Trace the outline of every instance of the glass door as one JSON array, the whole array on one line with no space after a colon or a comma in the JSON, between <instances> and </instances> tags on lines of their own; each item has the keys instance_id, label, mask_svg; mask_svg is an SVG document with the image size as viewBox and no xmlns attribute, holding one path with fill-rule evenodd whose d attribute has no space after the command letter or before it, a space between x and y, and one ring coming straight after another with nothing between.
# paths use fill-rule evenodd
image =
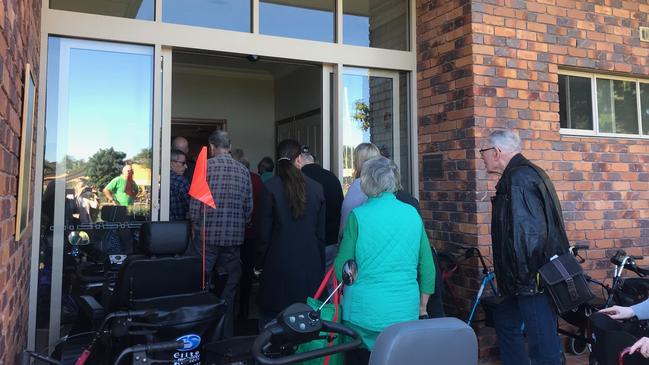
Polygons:
<instances>
[{"instance_id":1,"label":"glass door","mask_svg":"<svg viewBox=\"0 0 649 365\"><path fill-rule=\"evenodd\" d=\"M140 223L152 219L153 143L153 83L154 47L51 37L48 42L47 89L43 173L43 190L39 240L33 243L39 245L38 274L36 309L36 349L52 344L63 335L86 330L79 309L79 295L93 295L100 301L103 281L102 263L112 255L129 254L137 244Z\"/></svg>"},{"instance_id":2,"label":"glass door","mask_svg":"<svg viewBox=\"0 0 649 365\"><path fill-rule=\"evenodd\" d=\"M400 101L399 73L395 72L353 68L344 68L342 78L342 124L341 128L342 140L342 160L339 166L339 176L343 177L343 188L345 192L355 177L353 167L353 149L361 143L370 142L376 145L380 150L382 155L394 160L398 165L402 165L401 153L402 154L400 133L405 133L401 125L407 126L407 120L401 121L399 110ZM402 175L406 175L406 171L402 171Z\"/></svg>"}]
</instances>

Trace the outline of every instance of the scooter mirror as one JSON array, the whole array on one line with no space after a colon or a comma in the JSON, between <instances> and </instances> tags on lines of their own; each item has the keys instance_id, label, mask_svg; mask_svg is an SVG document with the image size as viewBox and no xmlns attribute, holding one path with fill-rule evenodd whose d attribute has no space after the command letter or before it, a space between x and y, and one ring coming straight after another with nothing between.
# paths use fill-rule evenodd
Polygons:
<instances>
[{"instance_id":1,"label":"scooter mirror","mask_svg":"<svg viewBox=\"0 0 649 365\"><path fill-rule=\"evenodd\" d=\"M82 246L87 245L90 243L90 239L88 234L84 231L73 231L69 233L68 237L68 241L70 245L75 246Z\"/></svg>"},{"instance_id":2,"label":"scooter mirror","mask_svg":"<svg viewBox=\"0 0 649 365\"><path fill-rule=\"evenodd\" d=\"M358 270L357 264L355 260L350 259L345 262L342 269L342 280L344 284L348 286L352 285L355 281L357 276Z\"/></svg>"}]
</instances>

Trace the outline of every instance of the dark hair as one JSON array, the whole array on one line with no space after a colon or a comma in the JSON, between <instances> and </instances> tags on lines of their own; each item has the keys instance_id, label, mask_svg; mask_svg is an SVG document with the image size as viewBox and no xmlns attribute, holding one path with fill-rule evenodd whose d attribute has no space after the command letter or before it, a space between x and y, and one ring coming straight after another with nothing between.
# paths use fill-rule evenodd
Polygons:
<instances>
[{"instance_id":1,"label":"dark hair","mask_svg":"<svg viewBox=\"0 0 649 365\"><path fill-rule=\"evenodd\" d=\"M262 158L258 164L257 169L258 167L258 172L261 174L267 172L272 172L275 166L273 161L271 157L265 156L267 157Z\"/></svg>"},{"instance_id":2,"label":"dark hair","mask_svg":"<svg viewBox=\"0 0 649 365\"><path fill-rule=\"evenodd\" d=\"M301 154L301 146L297 141L288 139L283 141L278 145L277 150L278 155L276 175L281 179L288 202L291 209L293 218L297 219L304 215L306 204L306 183L303 174L298 168L293 165L293 161Z\"/></svg>"}]
</instances>

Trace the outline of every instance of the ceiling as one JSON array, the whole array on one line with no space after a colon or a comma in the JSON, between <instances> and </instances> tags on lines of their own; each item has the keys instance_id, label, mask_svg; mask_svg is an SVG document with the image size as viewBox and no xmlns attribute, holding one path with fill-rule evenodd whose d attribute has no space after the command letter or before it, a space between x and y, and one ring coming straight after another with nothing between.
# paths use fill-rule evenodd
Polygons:
<instances>
[{"instance_id":1,"label":"ceiling","mask_svg":"<svg viewBox=\"0 0 649 365\"><path fill-rule=\"evenodd\" d=\"M193 70L204 70L221 71L231 73L239 73L254 76L268 76L277 79L298 69L304 67L319 67L318 65L258 57L260 58L254 62L248 59L254 56L248 55L227 55L206 53L187 50L180 50L173 53L173 66L175 70L177 69L185 71Z\"/></svg>"}]
</instances>

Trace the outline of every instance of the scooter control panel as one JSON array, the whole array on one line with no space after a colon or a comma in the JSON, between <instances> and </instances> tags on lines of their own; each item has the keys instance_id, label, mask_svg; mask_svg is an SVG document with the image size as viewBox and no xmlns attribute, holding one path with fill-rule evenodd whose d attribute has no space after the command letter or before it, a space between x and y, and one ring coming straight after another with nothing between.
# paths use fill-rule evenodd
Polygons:
<instances>
[{"instance_id":1,"label":"scooter control panel","mask_svg":"<svg viewBox=\"0 0 649 365\"><path fill-rule=\"evenodd\" d=\"M287 329L293 332L300 333L304 333L319 332L322 328L322 324L317 314L312 308L305 304L298 303L292 305L286 309L284 311L280 317L280 324Z\"/></svg>"}]
</instances>

